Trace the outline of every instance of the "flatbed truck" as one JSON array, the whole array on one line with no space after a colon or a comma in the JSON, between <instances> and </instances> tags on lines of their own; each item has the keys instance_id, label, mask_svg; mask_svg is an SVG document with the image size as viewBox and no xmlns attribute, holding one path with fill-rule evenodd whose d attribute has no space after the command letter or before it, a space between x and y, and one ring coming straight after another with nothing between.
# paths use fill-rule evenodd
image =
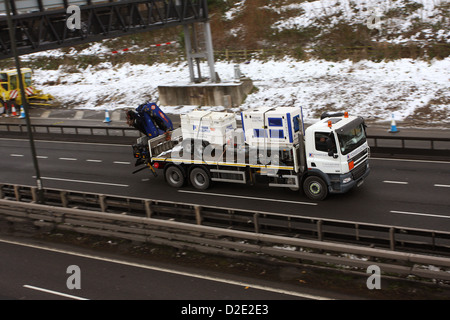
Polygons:
<instances>
[{"instance_id":1,"label":"flatbed truck","mask_svg":"<svg viewBox=\"0 0 450 320\"><path fill-rule=\"evenodd\" d=\"M195 116L187 116L189 121L182 117L182 126L157 137L142 136L133 147L137 163L143 163L155 173L162 172L167 183L174 188L181 188L188 184L199 190L205 190L211 187L214 182L225 182L251 185L265 181L270 187L287 188L294 190L302 190L309 199L316 201L324 200L331 193L344 193L362 184L370 172L369 162L370 150L367 142L366 129L363 118L342 113L324 114L318 122L304 129L300 108L288 107L260 107L241 112L242 128L238 128L230 118L234 114L201 112Z\"/></svg>"}]
</instances>

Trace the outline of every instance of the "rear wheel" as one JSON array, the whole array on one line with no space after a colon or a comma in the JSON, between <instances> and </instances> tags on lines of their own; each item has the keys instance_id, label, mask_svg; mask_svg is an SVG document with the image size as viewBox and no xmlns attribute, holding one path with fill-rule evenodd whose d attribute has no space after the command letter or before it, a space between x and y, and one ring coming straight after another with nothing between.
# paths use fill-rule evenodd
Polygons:
<instances>
[{"instance_id":1,"label":"rear wheel","mask_svg":"<svg viewBox=\"0 0 450 320\"><path fill-rule=\"evenodd\" d=\"M327 197L328 193L328 190L327 185L323 179L317 176L309 176L304 180L303 187L305 193L308 198L312 200L318 201L323 200Z\"/></svg>"},{"instance_id":2,"label":"rear wheel","mask_svg":"<svg viewBox=\"0 0 450 320\"><path fill-rule=\"evenodd\" d=\"M209 188L211 184L211 179L208 173L205 169L199 167L192 169L192 170L190 174L190 181L193 187L199 190L205 190Z\"/></svg>"},{"instance_id":3,"label":"rear wheel","mask_svg":"<svg viewBox=\"0 0 450 320\"><path fill-rule=\"evenodd\" d=\"M165 170L165 178L167 182L171 187L178 188L182 187L185 183L185 177L183 172L180 167L174 166L172 165Z\"/></svg>"}]
</instances>

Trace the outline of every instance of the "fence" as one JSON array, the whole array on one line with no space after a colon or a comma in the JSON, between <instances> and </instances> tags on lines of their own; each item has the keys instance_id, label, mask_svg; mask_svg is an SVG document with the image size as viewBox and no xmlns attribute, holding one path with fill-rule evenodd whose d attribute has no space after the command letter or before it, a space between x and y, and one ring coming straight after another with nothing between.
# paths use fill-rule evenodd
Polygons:
<instances>
[{"instance_id":1,"label":"fence","mask_svg":"<svg viewBox=\"0 0 450 320\"><path fill-rule=\"evenodd\" d=\"M53 124L49 125L43 124L32 124L31 127L33 133L56 134L94 135L105 136L126 136L139 137L140 133L135 129L130 127L116 126L91 126L69 125L57 125ZM0 123L0 131L4 131L8 133L27 133L27 129L26 125L18 124Z\"/></svg>"},{"instance_id":2,"label":"fence","mask_svg":"<svg viewBox=\"0 0 450 320\"><path fill-rule=\"evenodd\" d=\"M450 138L428 137L385 136L379 135L368 136L368 140L372 154L395 155L423 155L445 159L450 159ZM58 134L70 136L72 138L81 138L89 136L100 142L104 142L104 138L112 136L117 137L140 137L140 132L131 127L111 126L99 126L57 125L35 124L31 126L33 133L42 134ZM25 134L27 130L26 126L21 124L16 124L0 123L0 132L4 132L10 134Z\"/></svg>"},{"instance_id":3,"label":"fence","mask_svg":"<svg viewBox=\"0 0 450 320\"><path fill-rule=\"evenodd\" d=\"M0 199L0 217L12 224L21 223L30 223L37 227L96 235L171 246L184 249L189 248L203 253L223 255L236 258L251 258L259 260L267 258L274 258L287 262L292 260L353 267L365 270L376 261L376 265L380 267L383 272L398 275L414 275L422 278L437 279L450 281L450 273L446 271L450 266L450 258L412 253L400 252L360 246L276 235L207 226L203 224L192 224L166 219L155 219L152 215L145 217L91 211L72 208L59 207Z\"/></svg>"},{"instance_id":4,"label":"fence","mask_svg":"<svg viewBox=\"0 0 450 320\"><path fill-rule=\"evenodd\" d=\"M58 207L73 208L124 215L144 217L161 220L171 220L183 223L194 224L226 229L296 238L300 237L320 241L331 241L341 243L352 243L369 247L377 247L391 250L417 252L434 253L450 256L450 232L365 223L292 215L210 206L201 206L193 204L109 195L95 193L45 188L44 193L44 202L49 205ZM37 202L36 188L28 186L0 184L0 199L12 199L18 202Z\"/></svg>"},{"instance_id":5,"label":"fence","mask_svg":"<svg viewBox=\"0 0 450 320\"><path fill-rule=\"evenodd\" d=\"M443 159L450 160L450 138L438 137L418 137L396 136L384 136L378 135L376 136L368 136L368 142L373 153L397 155L424 155Z\"/></svg>"}]
</instances>

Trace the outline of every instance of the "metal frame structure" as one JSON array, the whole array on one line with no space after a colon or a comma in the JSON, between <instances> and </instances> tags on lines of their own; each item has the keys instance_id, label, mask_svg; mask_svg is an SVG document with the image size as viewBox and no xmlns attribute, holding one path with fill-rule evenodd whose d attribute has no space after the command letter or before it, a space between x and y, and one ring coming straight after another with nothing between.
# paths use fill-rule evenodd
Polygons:
<instances>
[{"instance_id":1,"label":"metal frame structure","mask_svg":"<svg viewBox=\"0 0 450 320\"><path fill-rule=\"evenodd\" d=\"M205 22L209 19L206 0L124 0L122 1L80 6L81 22L81 29L71 31L66 25L66 20L71 15L66 13L66 8L13 15L12 19L16 32L17 50L20 55L90 42L153 30L198 22ZM7 58L12 56L6 21L6 17L0 17L0 58Z\"/></svg>"},{"instance_id":2,"label":"metal frame structure","mask_svg":"<svg viewBox=\"0 0 450 320\"><path fill-rule=\"evenodd\" d=\"M12 13L12 21L16 36L17 54L22 55L53 49L77 45L112 38L176 26L184 26L187 58L192 82L196 79L193 67L193 59L206 58L210 69L212 83L217 81L214 68L212 41L208 19L208 8L206 0L106 0L102 1L94 0L62 0L59 6L53 5L49 7L45 5L43 0L36 0L34 12L24 12L18 10L14 0L9 0ZM0 16L0 59L13 57L6 16ZM206 51L200 54L194 53L191 44L191 33L188 28L195 23L203 23ZM71 4L79 5L80 11L81 28L72 30L67 27L66 23L71 14L66 11Z\"/></svg>"}]
</instances>

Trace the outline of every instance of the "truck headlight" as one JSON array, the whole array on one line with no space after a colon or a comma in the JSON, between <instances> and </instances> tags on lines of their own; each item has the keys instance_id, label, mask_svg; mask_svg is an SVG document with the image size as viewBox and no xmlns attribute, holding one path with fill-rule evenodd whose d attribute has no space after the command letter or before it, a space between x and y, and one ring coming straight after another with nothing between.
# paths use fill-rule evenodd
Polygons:
<instances>
[{"instance_id":1,"label":"truck headlight","mask_svg":"<svg viewBox=\"0 0 450 320\"><path fill-rule=\"evenodd\" d=\"M344 184L348 183L353 180L352 179L351 177L350 177L346 178L344 178L343 181Z\"/></svg>"}]
</instances>

